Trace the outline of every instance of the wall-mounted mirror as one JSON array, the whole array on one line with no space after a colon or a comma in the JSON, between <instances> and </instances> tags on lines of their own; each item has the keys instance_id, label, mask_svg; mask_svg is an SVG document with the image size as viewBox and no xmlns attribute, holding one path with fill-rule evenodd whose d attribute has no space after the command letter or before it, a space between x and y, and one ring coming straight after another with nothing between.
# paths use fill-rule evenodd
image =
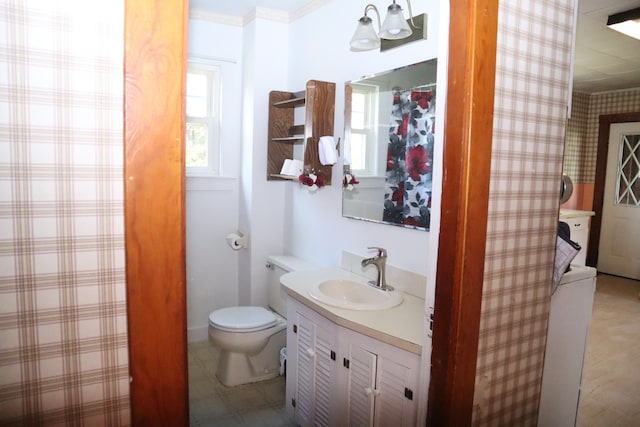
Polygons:
<instances>
[{"instance_id":1,"label":"wall-mounted mirror","mask_svg":"<svg viewBox=\"0 0 640 427\"><path fill-rule=\"evenodd\" d=\"M425 230L429 230L431 202L433 154L435 123L436 79L437 59L426 61L345 83L345 126L344 159L345 176L343 192L343 216L358 219Z\"/></svg>"}]
</instances>

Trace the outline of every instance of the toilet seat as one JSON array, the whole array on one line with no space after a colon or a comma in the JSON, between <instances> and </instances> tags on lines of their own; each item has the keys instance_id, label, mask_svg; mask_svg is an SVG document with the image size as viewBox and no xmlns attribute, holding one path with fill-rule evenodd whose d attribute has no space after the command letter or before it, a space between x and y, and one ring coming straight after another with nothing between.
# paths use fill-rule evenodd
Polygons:
<instances>
[{"instance_id":1,"label":"toilet seat","mask_svg":"<svg viewBox=\"0 0 640 427\"><path fill-rule=\"evenodd\" d=\"M278 321L274 313L262 307L250 306L241 306L237 307L229 307L216 310L209 314L209 324L222 331L233 332L252 332L264 330L276 325Z\"/></svg>"}]
</instances>

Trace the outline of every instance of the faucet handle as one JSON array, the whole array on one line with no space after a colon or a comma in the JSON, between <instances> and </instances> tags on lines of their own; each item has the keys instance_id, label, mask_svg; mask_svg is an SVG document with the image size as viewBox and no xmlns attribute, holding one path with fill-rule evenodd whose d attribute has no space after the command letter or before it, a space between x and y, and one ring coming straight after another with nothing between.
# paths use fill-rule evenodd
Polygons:
<instances>
[{"instance_id":1,"label":"faucet handle","mask_svg":"<svg viewBox=\"0 0 640 427\"><path fill-rule=\"evenodd\" d=\"M377 250L378 254L376 255L379 257L387 257L387 253L386 249L379 247L368 247L368 250Z\"/></svg>"}]
</instances>

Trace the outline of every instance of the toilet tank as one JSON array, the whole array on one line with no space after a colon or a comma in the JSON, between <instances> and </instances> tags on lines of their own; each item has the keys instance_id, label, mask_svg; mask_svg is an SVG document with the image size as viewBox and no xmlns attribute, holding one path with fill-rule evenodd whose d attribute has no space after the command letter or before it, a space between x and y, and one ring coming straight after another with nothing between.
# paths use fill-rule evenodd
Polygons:
<instances>
[{"instance_id":1,"label":"toilet tank","mask_svg":"<svg viewBox=\"0 0 640 427\"><path fill-rule=\"evenodd\" d=\"M315 269L317 267L310 263L295 257L281 255L283 256L271 256L267 258L268 278L268 304L270 308L282 316L286 318L286 293L281 289L280 278L283 274L290 272Z\"/></svg>"}]
</instances>

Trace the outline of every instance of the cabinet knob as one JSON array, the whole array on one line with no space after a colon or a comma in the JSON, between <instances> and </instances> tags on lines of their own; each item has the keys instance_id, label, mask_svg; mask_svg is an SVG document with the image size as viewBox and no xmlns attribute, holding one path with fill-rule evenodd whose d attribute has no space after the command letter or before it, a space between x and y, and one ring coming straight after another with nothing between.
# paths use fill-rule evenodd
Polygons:
<instances>
[{"instance_id":1,"label":"cabinet knob","mask_svg":"<svg viewBox=\"0 0 640 427\"><path fill-rule=\"evenodd\" d=\"M306 350L306 353L309 358L313 358L315 355L315 351L312 349L310 348Z\"/></svg>"},{"instance_id":2,"label":"cabinet knob","mask_svg":"<svg viewBox=\"0 0 640 427\"><path fill-rule=\"evenodd\" d=\"M375 397L379 395L380 393L380 391L376 389L373 389L369 387L368 387L364 389L365 394L368 396L373 396Z\"/></svg>"}]
</instances>

